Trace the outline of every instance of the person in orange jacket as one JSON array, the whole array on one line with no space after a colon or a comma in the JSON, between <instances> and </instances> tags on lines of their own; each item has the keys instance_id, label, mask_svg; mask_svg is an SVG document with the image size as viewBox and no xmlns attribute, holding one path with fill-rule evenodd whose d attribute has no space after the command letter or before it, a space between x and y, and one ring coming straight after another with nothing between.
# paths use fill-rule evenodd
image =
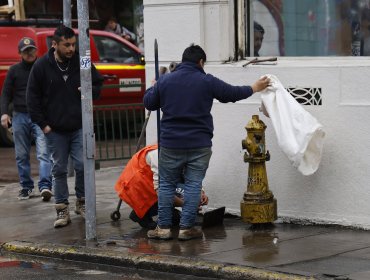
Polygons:
<instances>
[{"instance_id":1,"label":"person in orange jacket","mask_svg":"<svg viewBox=\"0 0 370 280\"><path fill-rule=\"evenodd\" d=\"M119 177L115 185L115 189L120 199L129 205L133 209L128 217L133 221L139 223L142 228L153 229L158 225L152 218L158 214L158 199L157 195L158 183L158 145L155 144L144 147L132 156ZM182 182L179 182L173 202L174 207L182 207L184 201L183 194ZM208 198L202 189L201 199L199 203L200 206L208 204ZM179 223L179 211L174 208L174 223Z\"/></svg>"}]
</instances>

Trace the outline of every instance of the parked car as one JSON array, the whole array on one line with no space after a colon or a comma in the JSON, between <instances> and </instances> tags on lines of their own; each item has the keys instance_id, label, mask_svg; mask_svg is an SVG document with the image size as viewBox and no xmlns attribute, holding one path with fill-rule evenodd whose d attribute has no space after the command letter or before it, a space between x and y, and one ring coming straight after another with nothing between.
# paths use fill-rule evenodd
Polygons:
<instances>
[{"instance_id":1,"label":"parked car","mask_svg":"<svg viewBox=\"0 0 370 280\"><path fill-rule=\"evenodd\" d=\"M140 104L141 104L145 89L143 85L145 82L145 59L140 49L133 44L119 36L105 31L97 30L90 30L90 38L91 60L104 78L104 83L100 100L94 100L94 105ZM0 43L1 47L0 58L0 87L1 91L8 70L10 66L20 61L17 47L20 39L26 36L35 40L38 48L37 53L39 57L46 53L51 45L52 38L55 28L40 28L28 27L10 26L8 27L0 27ZM13 144L13 140L9 131L1 127L0 130L0 144L4 146L8 146ZM78 29L74 31L78 34ZM125 85L130 87L124 87Z\"/></svg>"}]
</instances>

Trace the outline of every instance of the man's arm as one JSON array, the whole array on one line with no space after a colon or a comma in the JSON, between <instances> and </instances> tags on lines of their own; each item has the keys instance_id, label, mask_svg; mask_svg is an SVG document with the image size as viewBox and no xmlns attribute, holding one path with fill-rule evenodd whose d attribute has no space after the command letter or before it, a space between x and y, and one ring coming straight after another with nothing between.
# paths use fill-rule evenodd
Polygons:
<instances>
[{"instance_id":1,"label":"man's arm","mask_svg":"<svg viewBox=\"0 0 370 280\"><path fill-rule=\"evenodd\" d=\"M270 80L266 77L261 78L255 82L252 86L233 86L211 75L208 75L208 78L212 86L215 98L221 102L224 103L230 102L234 102L245 99L249 97L254 93L264 90L269 84Z\"/></svg>"},{"instance_id":2,"label":"man's arm","mask_svg":"<svg viewBox=\"0 0 370 280\"><path fill-rule=\"evenodd\" d=\"M1 115L5 114L9 115L8 107L11 102L13 98L14 82L15 77L14 76L14 67L10 67L10 68L6 76L3 86L1 98Z\"/></svg>"},{"instance_id":3,"label":"man's arm","mask_svg":"<svg viewBox=\"0 0 370 280\"><path fill-rule=\"evenodd\" d=\"M122 35L125 39L132 40L136 40L136 36L135 33L134 33L130 31L126 28L123 26L121 26L122 30Z\"/></svg>"},{"instance_id":4,"label":"man's arm","mask_svg":"<svg viewBox=\"0 0 370 280\"><path fill-rule=\"evenodd\" d=\"M15 80L14 73L14 67L10 67L5 80L4 83L2 91L1 100L1 124L4 128L8 128L11 123L11 118L9 114L9 105L13 99L14 83L14 78Z\"/></svg>"},{"instance_id":5,"label":"man's arm","mask_svg":"<svg viewBox=\"0 0 370 280\"><path fill-rule=\"evenodd\" d=\"M143 100L144 105L147 110L154 111L159 109L160 107L159 96L158 83L157 81L154 85L146 90Z\"/></svg>"},{"instance_id":6,"label":"man's arm","mask_svg":"<svg viewBox=\"0 0 370 280\"><path fill-rule=\"evenodd\" d=\"M42 77L42 73L38 72L36 67L37 61L31 70L27 85L26 97L27 101L27 109L30 115L32 122L37 123L43 131L48 124L46 120L45 115L43 111L42 102L43 94L45 94L41 86L42 83L50 83L49 87L53 81L49 81Z\"/></svg>"},{"instance_id":7,"label":"man's arm","mask_svg":"<svg viewBox=\"0 0 370 280\"><path fill-rule=\"evenodd\" d=\"M94 65L92 64L91 70L92 80L92 99L95 100L100 98L101 87L102 87L104 79L96 69Z\"/></svg>"}]
</instances>

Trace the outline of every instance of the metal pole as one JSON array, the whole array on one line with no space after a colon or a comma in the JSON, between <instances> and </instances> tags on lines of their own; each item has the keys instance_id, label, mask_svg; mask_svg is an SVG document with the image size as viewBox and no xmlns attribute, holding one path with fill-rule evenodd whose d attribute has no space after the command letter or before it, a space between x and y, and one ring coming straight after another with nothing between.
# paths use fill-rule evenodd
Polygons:
<instances>
[{"instance_id":1,"label":"metal pole","mask_svg":"<svg viewBox=\"0 0 370 280\"><path fill-rule=\"evenodd\" d=\"M71 28L71 0L63 0L63 24L66 26Z\"/></svg>"},{"instance_id":2,"label":"metal pole","mask_svg":"<svg viewBox=\"0 0 370 280\"><path fill-rule=\"evenodd\" d=\"M155 39L154 45L154 49L155 67L155 80L157 81L159 78L159 68L158 51L158 46L157 39ZM157 112L157 133L158 151L160 148L160 109L158 109ZM159 152L158 155L159 157Z\"/></svg>"},{"instance_id":3,"label":"metal pole","mask_svg":"<svg viewBox=\"0 0 370 280\"><path fill-rule=\"evenodd\" d=\"M155 39L154 45L155 71L155 80L158 81L159 77L159 67L158 50L158 46L157 39ZM156 117L157 115L157 135L158 153L158 169L160 164L159 158L160 156L160 109L158 109L157 112ZM160 177L158 173L158 188L160 185Z\"/></svg>"},{"instance_id":4,"label":"metal pole","mask_svg":"<svg viewBox=\"0 0 370 280\"><path fill-rule=\"evenodd\" d=\"M71 28L71 0L63 0L63 24L66 26ZM74 176L74 172L73 163L71 157L69 157L68 162L68 177L72 177Z\"/></svg>"},{"instance_id":5,"label":"metal pole","mask_svg":"<svg viewBox=\"0 0 370 280\"><path fill-rule=\"evenodd\" d=\"M78 19L79 41L80 63L81 93L82 118L83 130L83 143L84 165L85 198L86 210L86 240L96 240L96 192L94 166L95 168L95 138L93 126L93 113L92 94L91 71L91 54L90 50L88 0L77 0Z\"/></svg>"}]
</instances>

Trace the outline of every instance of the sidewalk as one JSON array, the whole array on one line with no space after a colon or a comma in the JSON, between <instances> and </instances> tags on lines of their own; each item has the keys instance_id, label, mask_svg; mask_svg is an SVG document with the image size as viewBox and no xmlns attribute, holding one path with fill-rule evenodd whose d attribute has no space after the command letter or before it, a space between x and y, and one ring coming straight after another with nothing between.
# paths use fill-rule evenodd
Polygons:
<instances>
[{"instance_id":1,"label":"sidewalk","mask_svg":"<svg viewBox=\"0 0 370 280\"><path fill-rule=\"evenodd\" d=\"M370 232L332 226L309 226L284 224L277 221L273 228L261 230L252 230L249 225L234 217L225 217L224 225L205 229L203 239L186 241L173 240L169 241L150 240L146 238L146 231L128 219L130 209L123 203L121 209L121 219L116 222L111 221L110 216L117 206L118 198L113 188L115 182L121 172L121 168L108 168L96 171L97 215L97 242L85 242L85 221L73 213L74 205L74 189L70 188L71 217L73 222L67 227L58 229L53 228L55 213L53 202L42 202L40 196L24 201L17 200L18 184L9 184L0 188L0 236L1 250L60 258L147 269L224 279L351 279L355 280L370 279ZM70 178L70 187L72 187L74 178Z\"/></svg>"}]
</instances>

